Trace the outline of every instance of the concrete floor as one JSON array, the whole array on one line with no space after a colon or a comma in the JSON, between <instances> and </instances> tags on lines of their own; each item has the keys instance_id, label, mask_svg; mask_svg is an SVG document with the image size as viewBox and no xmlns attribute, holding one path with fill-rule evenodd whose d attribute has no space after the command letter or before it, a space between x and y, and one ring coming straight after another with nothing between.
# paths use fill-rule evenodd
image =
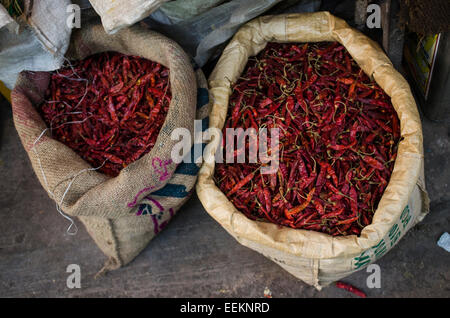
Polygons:
<instances>
[{"instance_id":1,"label":"concrete floor","mask_svg":"<svg viewBox=\"0 0 450 318\"><path fill-rule=\"evenodd\" d=\"M261 255L239 244L206 213L195 194L179 212L167 229L160 233L132 263L97 280L93 277L101 267L105 258L78 221L79 229L77 236L70 236L65 233L69 222L58 214L53 203L38 182L20 142L12 122L10 105L4 99L0 104L0 297L244 297L263 297L265 288L269 289L274 297L353 297L352 295L333 286L325 288L320 292L298 280ZM432 123L424 118L423 125L425 144L425 165L428 190L431 198L431 211L424 221L411 230L393 249L377 262L381 268L382 287L378 289L368 289L365 282L368 274L363 270L343 279L366 291L369 297L450 297L450 254L435 244L443 232L450 231L449 221L450 203L449 189L450 179L450 132L448 126ZM73 263L81 266L81 289L70 289L66 287L66 267Z\"/></svg>"}]
</instances>

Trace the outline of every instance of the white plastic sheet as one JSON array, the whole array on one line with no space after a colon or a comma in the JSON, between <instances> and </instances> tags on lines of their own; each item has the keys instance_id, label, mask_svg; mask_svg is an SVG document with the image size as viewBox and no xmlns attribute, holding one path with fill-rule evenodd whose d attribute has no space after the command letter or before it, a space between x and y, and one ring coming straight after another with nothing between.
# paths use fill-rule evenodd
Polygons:
<instances>
[{"instance_id":1,"label":"white plastic sheet","mask_svg":"<svg viewBox=\"0 0 450 318\"><path fill-rule=\"evenodd\" d=\"M31 14L27 20L16 21L10 17L4 7L0 5L0 79L8 88L12 89L19 73L24 70L35 71L46 71L58 69L64 61L64 55L67 50L70 40L71 30L66 23L68 15L67 8L71 3L69 0L42 0L38 1L34 1Z\"/></svg>"},{"instance_id":2,"label":"white plastic sheet","mask_svg":"<svg viewBox=\"0 0 450 318\"><path fill-rule=\"evenodd\" d=\"M123 28L131 25L143 19L156 9L162 4L169 0L117 0L113 1L107 0L90 0L90 2L95 11L100 15L104 29L108 34L112 34Z\"/></svg>"}]
</instances>

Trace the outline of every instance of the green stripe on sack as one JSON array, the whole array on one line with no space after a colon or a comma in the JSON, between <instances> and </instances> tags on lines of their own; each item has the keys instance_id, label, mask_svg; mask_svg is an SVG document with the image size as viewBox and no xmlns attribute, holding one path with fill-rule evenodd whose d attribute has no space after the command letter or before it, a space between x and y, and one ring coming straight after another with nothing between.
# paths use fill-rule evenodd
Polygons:
<instances>
[{"instance_id":1,"label":"green stripe on sack","mask_svg":"<svg viewBox=\"0 0 450 318\"><path fill-rule=\"evenodd\" d=\"M198 158L195 157L194 151L194 147L200 145L198 144L192 146L191 150L186 154L186 158L190 158L190 162L183 162L178 165L174 173L177 174L195 176L197 175L200 168L198 164L195 163ZM161 189L151 193L151 195L169 197L184 198L189 194L186 190L186 186L179 184L173 184L169 183ZM209 104L209 94L207 88L197 88L197 110ZM201 120L201 130L204 132L209 126L209 117L207 116ZM202 155L205 147L206 147L206 143L201 143L201 153L196 155Z\"/></svg>"},{"instance_id":2,"label":"green stripe on sack","mask_svg":"<svg viewBox=\"0 0 450 318\"><path fill-rule=\"evenodd\" d=\"M208 104L209 100L209 94L207 89L205 88L198 88L197 93L197 109L198 109L207 104Z\"/></svg>"},{"instance_id":3,"label":"green stripe on sack","mask_svg":"<svg viewBox=\"0 0 450 318\"><path fill-rule=\"evenodd\" d=\"M353 266L356 270L361 268L378 259L384 255L387 251L387 244L388 242L391 249L398 241L402 234L400 228L400 224L401 224L404 230L407 226L411 219L411 212L409 206L407 205L402 212L399 221L401 222L393 225L388 232L387 238L382 239L375 245L363 252L358 256L353 259Z\"/></svg>"},{"instance_id":4,"label":"green stripe on sack","mask_svg":"<svg viewBox=\"0 0 450 318\"><path fill-rule=\"evenodd\" d=\"M189 175L196 176L200 168L200 164L197 164L196 161L198 158L198 156L196 158L194 155L193 147L186 157L190 157L190 162L188 163L184 163L184 162L179 164L174 173L177 174ZM202 142L201 147L201 153L196 155L201 156L207 144Z\"/></svg>"},{"instance_id":5,"label":"green stripe on sack","mask_svg":"<svg viewBox=\"0 0 450 318\"><path fill-rule=\"evenodd\" d=\"M161 189L158 190L152 193L151 194L151 195L167 197L171 197L182 198L186 197L189 193L186 191L186 187L185 185L177 184L171 184L169 183Z\"/></svg>"},{"instance_id":6,"label":"green stripe on sack","mask_svg":"<svg viewBox=\"0 0 450 318\"><path fill-rule=\"evenodd\" d=\"M191 149L188 154L186 154L185 158L189 158L191 162L183 162L178 165L174 173L177 174L189 175L196 176L200 168L198 164L195 163L198 158L199 157L194 157L194 148L195 146L199 147L199 144L196 144L191 147ZM209 124L209 117L205 117L207 118L202 119L202 131L204 131L208 128ZM201 154L197 155L202 155L204 150L206 146L206 143L202 143L201 146Z\"/></svg>"}]
</instances>

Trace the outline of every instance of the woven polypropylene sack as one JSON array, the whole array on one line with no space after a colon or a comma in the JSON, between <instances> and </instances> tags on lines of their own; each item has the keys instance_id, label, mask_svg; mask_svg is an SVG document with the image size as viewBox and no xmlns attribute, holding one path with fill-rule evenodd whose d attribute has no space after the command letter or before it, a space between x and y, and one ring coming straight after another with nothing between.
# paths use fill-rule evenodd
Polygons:
<instances>
[{"instance_id":1,"label":"woven polypropylene sack","mask_svg":"<svg viewBox=\"0 0 450 318\"><path fill-rule=\"evenodd\" d=\"M402 140L399 145L397 157L390 181L380 201L371 224L363 229L360 236L353 235L335 237L319 232L283 227L267 222L250 220L243 213L239 212L214 183L214 156L220 141L214 138L208 145L204 163L200 171L197 187L198 197L209 214L224 227L226 231L242 244L263 254L303 281L318 288L340 279L372 263L391 249L408 230L425 216L429 209L429 200L424 186L423 165L423 151L421 123L415 102L407 82L393 67L390 61L377 44L358 31L351 28L342 20L326 12L261 17L248 23L237 32L224 51L209 79L210 96L214 103L210 119L210 127L222 129L227 115L228 101L231 94L231 86L240 76L249 58L262 50L268 42L309 42L338 41L346 48L365 73L375 80L389 96L400 120Z\"/></svg>"}]
</instances>

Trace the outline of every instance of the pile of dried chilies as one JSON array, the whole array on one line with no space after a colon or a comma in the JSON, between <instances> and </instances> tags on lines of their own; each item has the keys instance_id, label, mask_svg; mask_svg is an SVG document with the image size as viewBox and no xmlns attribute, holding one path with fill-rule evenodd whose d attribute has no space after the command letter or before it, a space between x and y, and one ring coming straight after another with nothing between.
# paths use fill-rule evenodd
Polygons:
<instances>
[{"instance_id":1,"label":"pile of dried chilies","mask_svg":"<svg viewBox=\"0 0 450 318\"><path fill-rule=\"evenodd\" d=\"M362 71L343 46L336 42L293 44L269 43L261 53L250 59L240 79L233 85L228 117L224 127L224 136L227 128L280 128L279 159L278 172L271 174L260 174L261 163L220 163L216 165L215 176L216 183L236 207L251 219L264 219L277 224L295 228L319 231L332 235L360 234L362 228L370 224L379 201L389 181L394 164L400 139L399 120L387 94ZM248 137L245 144L248 152L249 144Z\"/></svg>"},{"instance_id":2,"label":"pile of dried chilies","mask_svg":"<svg viewBox=\"0 0 450 318\"><path fill-rule=\"evenodd\" d=\"M71 148L94 167L101 166L100 171L112 177L117 176L120 170L149 152L155 144L157 137L166 117L171 99L171 93L169 79L169 69L155 62L137 56L129 56L114 52L104 52L89 57L52 73L49 86L45 100L39 109L41 114L51 131L53 137Z\"/></svg>"}]
</instances>

